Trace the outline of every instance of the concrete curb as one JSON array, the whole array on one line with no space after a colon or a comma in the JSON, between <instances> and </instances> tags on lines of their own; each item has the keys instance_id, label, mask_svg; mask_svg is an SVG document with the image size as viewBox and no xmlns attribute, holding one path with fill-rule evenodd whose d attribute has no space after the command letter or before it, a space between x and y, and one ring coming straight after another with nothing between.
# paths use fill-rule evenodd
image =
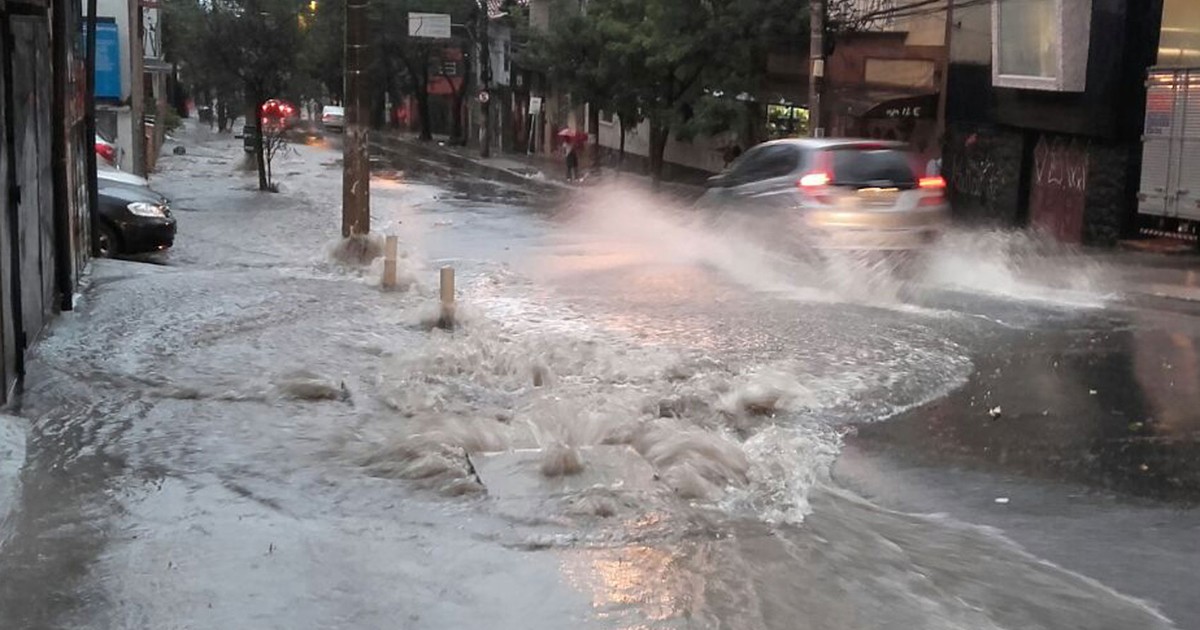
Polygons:
<instances>
[{"instance_id":1,"label":"concrete curb","mask_svg":"<svg viewBox=\"0 0 1200 630\"><path fill-rule=\"evenodd\" d=\"M0 414L0 548L4 545L11 536L10 521L20 499L21 491L20 474L25 464L27 437L29 426L27 421L21 418Z\"/></svg>"}]
</instances>

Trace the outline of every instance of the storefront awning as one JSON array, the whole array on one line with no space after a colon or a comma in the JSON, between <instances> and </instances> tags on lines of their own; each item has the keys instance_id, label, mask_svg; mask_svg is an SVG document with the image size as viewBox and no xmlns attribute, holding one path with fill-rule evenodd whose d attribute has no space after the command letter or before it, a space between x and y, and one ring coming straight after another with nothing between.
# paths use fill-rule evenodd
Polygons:
<instances>
[{"instance_id":1,"label":"storefront awning","mask_svg":"<svg viewBox=\"0 0 1200 630\"><path fill-rule=\"evenodd\" d=\"M858 118L901 119L931 119L936 117L938 92L917 92L855 86L833 89L827 96L830 108L837 112Z\"/></svg>"}]
</instances>

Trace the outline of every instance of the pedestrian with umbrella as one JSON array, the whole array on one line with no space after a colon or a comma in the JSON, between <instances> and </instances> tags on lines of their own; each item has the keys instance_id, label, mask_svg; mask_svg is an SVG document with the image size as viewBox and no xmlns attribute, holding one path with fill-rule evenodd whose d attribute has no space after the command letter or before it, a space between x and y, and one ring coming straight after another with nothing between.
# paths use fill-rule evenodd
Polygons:
<instances>
[{"instance_id":1,"label":"pedestrian with umbrella","mask_svg":"<svg viewBox=\"0 0 1200 630\"><path fill-rule=\"evenodd\" d=\"M579 160L577 143L578 144L580 140L580 133L568 128L560 131L558 135L563 141L566 166L566 177L568 182L575 182L578 178ZM582 138L587 138L585 133Z\"/></svg>"}]
</instances>

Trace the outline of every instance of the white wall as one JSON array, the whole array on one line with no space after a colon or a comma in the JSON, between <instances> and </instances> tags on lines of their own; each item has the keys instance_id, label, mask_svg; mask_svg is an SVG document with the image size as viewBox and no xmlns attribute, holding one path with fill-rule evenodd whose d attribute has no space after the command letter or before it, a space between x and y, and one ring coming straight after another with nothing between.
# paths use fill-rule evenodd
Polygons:
<instances>
[{"instance_id":1,"label":"white wall","mask_svg":"<svg viewBox=\"0 0 1200 630\"><path fill-rule=\"evenodd\" d=\"M734 137L731 132L714 138L708 137L698 137L690 142L680 142L673 137L669 138L664 154L664 160L670 163L710 172L720 172L724 167L723 147ZM627 134L625 149L628 154L644 157L649 157L649 124L644 121ZM602 147L616 151L620 146L620 127L618 118L614 116L611 123L601 119L600 125L599 142Z\"/></svg>"},{"instance_id":2,"label":"white wall","mask_svg":"<svg viewBox=\"0 0 1200 630\"><path fill-rule=\"evenodd\" d=\"M131 83L131 65L129 29L129 5L127 0L97 0L97 18L114 18L117 25L118 33L119 64L121 75L121 106L113 108L117 113L117 128L115 142L120 151L120 169L128 171L133 171L133 123L130 109L127 104L132 92Z\"/></svg>"},{"instance_id":3,"label":"white wall","mask_svg":"<svg viewBox=\"0 0 1200 630\"><path fill-rule=\"evenodd\" d=\"M954 15L955 28L951 39L951 59L957 63L970 63L984 65L990 64L992 52L991 41L992 36L991 21L991 8L990 3L956 9Z\"/></svg>"}]
</instances>

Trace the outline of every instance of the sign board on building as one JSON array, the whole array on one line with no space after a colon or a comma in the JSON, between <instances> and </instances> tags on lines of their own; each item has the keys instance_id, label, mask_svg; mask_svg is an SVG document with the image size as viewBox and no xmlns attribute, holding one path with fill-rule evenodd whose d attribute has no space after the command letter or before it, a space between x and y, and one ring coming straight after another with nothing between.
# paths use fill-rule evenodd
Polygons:
<instances>
[{"instance_id":1,"label":"sign board on building","mask_svg":"<svg viewBox=\"0 0 1200 630\"><path fill-rule=\"evenodd\" d=\"M409 36L436 39L449 39L451 35L451 19L449 14L421 13L409 12Z\"/></svg>"},{"instance_id":2,"label":"sign board on building","mask_svg":"<svg viewBox=\"0 0 1200 630\"><path fill-rule=\"evenodd\" d=\"M540 114L542 110L542 106L543 102L542 97L532 96L530 97L529 112L531 115L535 115Z\"/></svg>"},{"instance_id":3,"label":"sign board on building","mask_svg":"<svg viewBox=\"0 0 1200 630\"><path fill-rule=\"evenodd\" d=\"M96 26L95 95L97 99L117 101L121 100L121 81L119 35L118 26L114 20L102 18L97 18Z\"/></svg>"},{"instance_id":4,"label":"sign board on building","mask_svg":"<svg viewBox=\"0 0 1200 630\"><path fill-rule=\"evenodd\" d=\"M923 106L917 105L905 105L885 108L883 112L884 116L888 118L921 118L926 117Z\"/></svg>"}]
</instances>

